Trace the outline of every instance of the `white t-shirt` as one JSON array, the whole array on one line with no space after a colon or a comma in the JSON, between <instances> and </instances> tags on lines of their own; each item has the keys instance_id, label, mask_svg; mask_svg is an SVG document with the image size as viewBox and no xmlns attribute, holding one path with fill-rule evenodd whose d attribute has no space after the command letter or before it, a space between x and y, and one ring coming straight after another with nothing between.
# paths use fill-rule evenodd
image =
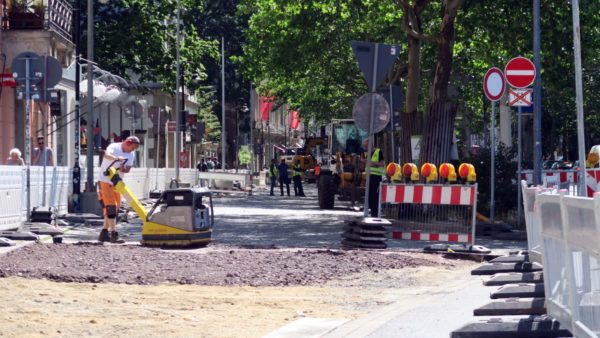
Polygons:
<instances>
[{"instance_id":1,"label":"white t-shirt","mask_svg":"<svg viewBox=\"0 0 600 338\"><path fill-rule=\"evenodd\" d=\"M133 166L135 158L135 151L127 153L122 150L122 141L117 143L112 143L106 148L106 153L116 157L121 157L127 159L126 166ZM103 159L102 163L100 167L100 174L99 181L107 183L112 184L108 177L104 175L104 172L113 161ZM112 167L116 168L120 168L123 164L123 162L119 161L113 164ZM125 173L119 172L119 176L123 177Z\"/></svg>"}]
</instances>

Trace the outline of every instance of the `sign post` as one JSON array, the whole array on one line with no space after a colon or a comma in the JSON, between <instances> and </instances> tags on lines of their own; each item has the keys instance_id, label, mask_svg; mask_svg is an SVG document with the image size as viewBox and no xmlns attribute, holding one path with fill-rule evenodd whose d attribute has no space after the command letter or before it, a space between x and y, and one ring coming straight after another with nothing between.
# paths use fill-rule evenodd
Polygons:
<instances>
[{"instance_id":1,"label":"sign post","mask_svg":"<svg viewBox=\"0 0 600 338\"><path fill-rule=\"evenodd\" d=\"M357 41L353 41L351 44L354 54L362 71L370 92L375 92L378 85L384 80L385 76L394 63L398 56L400 48L396 46L377 43L373 43ZM368 134L368 144L366 168L370 168L373 148L374 119L375 99L371 99ZM374 208L377 206L369 206L370 174L367 172L367 177L365 191L364 211L363 216L368 218L369 207Z\"/></svg>"},{"instance_id":2,"label":"sign post","mask_svg":"<svg viewBox=\"0 0 600 338\"><path fill-rule=\"evenodd\" d=\"M491 185L490 208L490 219L493 224L494 222L495 200L495 144L496 146L495 137L495 102L499 100L503 96L505 89L505 84L504 75L500 69L492 66L486 73L484 77L484 91L486 96L491 102L492 109L490 119L490 125L491 173Z\"/></svg>"},{"instance_id":3,"label":"sign post","mask_svg":"<svg viewBox=\"0 0 600 338\"><path fill-rule=\"evenodd\" d=\"M27 193L26 202L26 211L27 221L30 221L31 207L30 174L31 145L30 124L30 118L32 93L37 93L37 99L39 99L40 89L38 85L44 77L44 67L40 56L32 52L23 52L15 57L12 63L13 76L17 85L18 93L24 93L25 107L25 146L24 159L26 166L26 189Z\"/></svg>"},{"instance_id":4,"label":"sign post","mask_svg":"<svg viewBox=\"0 0 600 338\"><path fill-rule=\"evenodd\" d=\"M523 89L530 86L534 82L536 74L536 68L532 61L526 58L518 56L512 59L506 64L505 71L506 81L513 87L519 89ZM518 107L517 125L518 131L518 176L520 181L522 169L522 106L529 106L532 104L531 95L531 88L523 91L515 90L511 89L509 92L516 98L510 100L509 105ZM517 225L520 226L521 222L521 212L522 208L521 201L521 189L519 184L517 189L518 193L518 210Z\"/></svg>"}]
</instances>

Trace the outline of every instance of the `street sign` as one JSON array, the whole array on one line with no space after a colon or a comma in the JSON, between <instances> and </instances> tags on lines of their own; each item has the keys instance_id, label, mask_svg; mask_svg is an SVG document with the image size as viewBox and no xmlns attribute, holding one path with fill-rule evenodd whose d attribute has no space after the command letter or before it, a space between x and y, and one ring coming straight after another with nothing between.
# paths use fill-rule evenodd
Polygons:
<instances>
[{"instance_id":1,"label":"street sign","mask_svg":"<svg viewBox=\"0 0 600 338\"><path fill-rule=\"evenodd\" d=\"M167 132L176 132L176 123L174 121L171 121L167 122Z\"/></svg>"},{"instance_id":2,"label":"street sign","mask_svg":"<svg viewBox=\"0 0 600 338\"><path fill-rule=\"evenodd\" d=\"M38 54L31 52L24 52L17 55L12 62L11 67L17 85L24 86L26 83L26 59L29 59L30 65L30 84L33 85L39 83L43 79L44 75L44 64L42 58Z\"/></svg>"},{"instance_id":3,"label":"street sign","mask_svg":"<svg viewBox=\"0 0 600 338\"><path fill-rule=\"evenodd\" d=\"M535 79L536 71L535 67L532 61L526 58L522 57L517 57L510 60L506 65L505 70L505 74L506 80L512 87L519 88L524 88L529 86L533 83Z\"/></svg>"},{"instance_id":4,"label":"street sign","mask_svg":"<svg viewBox=\"0 0 600 338\"><path fill-rule=\"evenodd\" d=\"M504 75L500 69L496 67L491 67L486 73L484 77L484 91L486 96L489 100L494 102L499 100L503 96L505 89L505 84Z\"/></svg>"},{"instance_id":5,"label":"street sign","mask_svg":"<svg viewBox=\"0 0 600 338\"><path fill-rule=\"evenodd\" d=\"M44 86L43 90L49 89L54 87L55 85L59 83L62 77L63 73L63 69L61 64L56 58L49 56L44 56L45 63L45 69ZM46 101L48 98L46 96Z\"/></svg>"},{"instance_id":6,"label":"street sign","mask_svg":"<svg viewBox=\"0 0 600 338\"><path fill-rule=\"evenodd\" d=\"M527 107L532 105L532 89L529 88L525 89L515 89L509 88L509 106L523 107Z\"/></svg>"},{"instance_id":7,"label":"street sign","mask_svg":"<svg viewBox=\"0 0 600 338\"><path fill-rule=\"evenodd\" d=\"M401 119L400 111L404 104L404 93L403 89L399 86L393 85L391 92L391 100L390 95L389 85L383 88L381 93L390 106L393 113L390 117L390 123L388 123L384 129L384 131L392 131L390 130L400 131ZM391 125L393 121L393 126Z\"/></svg>"},{"instance_id":8,"label":"street sign","mask_svg":"<svg viewBox=\"0 0 600 338\"><path fill-rule=\"evenodd\" d=\"M360 68L367 83L370 92L374 92L377 87L381 83L399 55L400 46L358 41L352 41L351 46ZM376 62L376 68L375 83L373 83L374 62ZM375 51L377 45L377 58L375 61Z\"/></svg>"},{"instance_id":9,"label":"street sign","mask_svg":"<svg viewBox=\"0 0 600 338\"><path fill-rule=\"evenodd\" d=\"M389 105L382 95L374 93L368 93L361 96L354 104L352 115L357 127L368 133L370 122L372 102L373 100L373 121L372 132L376 133L382 130L389 123L390 117L390 109Z\"/></svg>"},{"instance_id":10,"label":"street sign","mask_svg":"<svg viewBox=\"0 0 600 338\"><path fill-rule=\"evenodd\" d=\"M10 73L2 73L0 76L1 79L0 86L5 87L10 87L14 88L17 85L15 80L12 74Z\"/></svg>"}]
</instances>

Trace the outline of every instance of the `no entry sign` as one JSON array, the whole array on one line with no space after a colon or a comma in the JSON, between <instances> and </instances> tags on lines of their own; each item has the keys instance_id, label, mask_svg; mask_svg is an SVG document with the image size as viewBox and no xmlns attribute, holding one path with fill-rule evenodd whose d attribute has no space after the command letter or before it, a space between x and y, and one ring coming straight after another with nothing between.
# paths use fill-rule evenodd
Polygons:
<instances>
[{"instance_id":1,"label":"no entry sign","mask_svg":"<svg viewBox=\"0 0 600 338\"><path fill-rule=\"evenodd\" d=\"M486 72L484 79L484 91L487 98L491 101L497 101L503 96L505 89L505 83L504 76L502 72L499 68L493 67Z\"/></svg>"},{"instance_id":2,"label":"no entry sign","mask_svg":"<svg viewBox=\"0 0 600 338\"><path fill-rule=\"evenodd\" d=\"M535 67L532 61L526 58L522 57L517 57L510 60L507 64L505 68L505 74L506 80L512 87L519 88L524 88L529 86L533 83L535 79L536 71Z\"/></svg>"}]
</instances>

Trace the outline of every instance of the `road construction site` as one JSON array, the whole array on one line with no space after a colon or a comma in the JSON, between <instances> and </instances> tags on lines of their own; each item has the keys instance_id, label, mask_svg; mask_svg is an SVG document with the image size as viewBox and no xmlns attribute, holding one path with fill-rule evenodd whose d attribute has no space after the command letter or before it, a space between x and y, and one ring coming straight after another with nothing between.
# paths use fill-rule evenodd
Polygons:
<instances>
[{"instance_id":1,"label":"road construction site","mask_svg":"<svg viewBox=\"0 0 600 338\"><path fill-rule=\"evenodd\" d=\"M215 198L215 223L212 242L206 247L191 249L166 249L139 247L141 221L131 213L118 226L126 245L96 243L101 221L97 218L63 220L63 244L53 244L50 236L40 236L40 243L19 240L15 247L1 248L0 271L3 309L0 314L3 324L0 334L14 336L77 336L82 335L151 336L258 337L266 335L292 337L340 333L367 317L394 305L394 314L413 311L428 304L462 303L454 294L465 288L481 287L480 278L469 276L469 271L480 263L446 258L440 253L432 254L419 252L426 242L389 240L387 250L341 250L341 236L345 223L362 214L341 203L332 210L320 210L316 204L314 185L306 185L306 197L269 196L267 190L257 190L253 196L224 196ZM436 330L424 321L421 329L446 336L460 323L468 321L474 306L469 304L453 315L465 316L441 322ZM522 248L526 243L484 239L486 246L502 250ZM363 334L376 331L385 321L361 323ZM474 299L481 304L486 299Z\"/></svg>"}]
</instances>

